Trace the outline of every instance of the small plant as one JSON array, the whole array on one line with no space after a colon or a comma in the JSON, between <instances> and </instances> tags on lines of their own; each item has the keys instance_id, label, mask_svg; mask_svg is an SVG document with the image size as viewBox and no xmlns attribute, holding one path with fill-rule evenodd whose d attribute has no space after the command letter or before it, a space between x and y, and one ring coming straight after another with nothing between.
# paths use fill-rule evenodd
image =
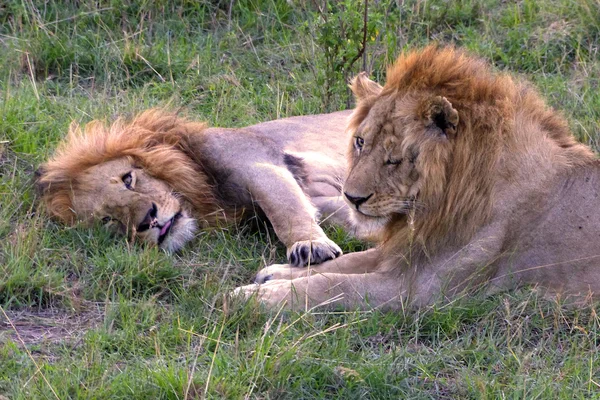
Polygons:
<instances>
[{"instance_id":1,"label":"small plant","mask_svg":"<svg viewBox=\"0 0 600 400\"><path fill-rule=\"evenodd\" d=\"M325 67L324 75L318 77L318 83L324 89L323 108L330 111L333 95L346 93L346 107L350 107L350 94L345 87L350 77L361 70L368 70L368 47L378 42L380 35L387 36L386 28L393 8L397 8L393 0L384 0L371 3L367 0L350 0L336 1L324 0L320 2L314 1L307 13L310 17L304 24L304 28L313 36L315 41L320 47L325 59Z\"/></svg>"}]
</instances>

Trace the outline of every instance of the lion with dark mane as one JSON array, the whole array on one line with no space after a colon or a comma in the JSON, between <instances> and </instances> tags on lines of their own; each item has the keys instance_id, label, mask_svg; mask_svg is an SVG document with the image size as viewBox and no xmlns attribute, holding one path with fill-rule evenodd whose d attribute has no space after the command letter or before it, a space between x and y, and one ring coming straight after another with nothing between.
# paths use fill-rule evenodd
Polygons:
<instances>
[{"instance_id":1,"label":"lion with dark mane","mask_svg":"<svg viewBox=\"0 0 600 400\"><path fill-rule=\"evenodd\" d=\"M260 300L271 306L287 301L288 307L300 308L327 303L354 309L376 307L399 309L408 304L419 306L472 293L481 288L487 293L528 285L539 286L547 296L559 294L576 298L600 295L600 212L600 165L590 148L576 141L563 118L547 106L534 89L506 74L496 74L482 61L453 48L431 47L401 55L388 71L386 84L382 87L361 74L350 84L358 102L350 122L351 142L348 154L348 175L343 190L357 224L383 228L385 237L377 249L349 254L307 270L278 265L267 267L258 274L257 283L236 290L246 295L257 292Z\"/></svg>"},{"instance_id":2,"label":"lion with dark mane","mask_svg":"<svg viewBox=\"0 0 600 400\"><path fill-rule=\"evenodd\" d=\"M108 229L175 252L192 238L198 226L221 226L258 213L270 221L278 237L287 246L289 263L299 266L319 263L341 255L341 249L326 236L318 222L320 216L334 224L349 226L349 211L340 194L345 167L345 128L349 112L287 118L238 129L212 128L163 110L147 110L130 121L119 119L109 126L99 121L92 121L83 128L74 123L52 158L39 169L37 183L48 213L67 224L82 221L87 223L100 222Z\"/></svg>"}]
</instances>

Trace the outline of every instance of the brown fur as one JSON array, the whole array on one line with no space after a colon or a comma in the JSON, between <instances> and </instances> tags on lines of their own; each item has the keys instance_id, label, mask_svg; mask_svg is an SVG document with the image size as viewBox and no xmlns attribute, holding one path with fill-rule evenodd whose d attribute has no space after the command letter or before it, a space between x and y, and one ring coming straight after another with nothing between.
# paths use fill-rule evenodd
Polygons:
<instances>
[{"instance_id":1,"label":"brown fur","mask_svg":"<svg viewBox=\"0 0 600 400\"><path fill-rule=\"evenodd\" d=\"M600 170L591 149L575 140L563 118L547 106L534 89L506 74L496 74L482 61L453 48L430 47L404 54L389 69L384 87L376 86L361 74L350 85L359 101L348 126L353 136L348 154L349 174L343 189L359 224L384 225L385 238L378 250L347 255L316 267L312 272L296 271L281 265L269 267L259 273L259 281L268 276L272 280L261 286L247 286L237 290L247 294L259 290L261 299L271 306L285 300L292 307L328 303L333 296L342 296L334 302L353 308L371 306L401 308L407 299L415 304L427 304L443 296L451 297L474 284L485 283L491 288L513 288L521 284L541 285L549 290L577 295L600 294L600 257L594 244L600 232L600 217L596 216Z\"/></svg>"},{"instance_id":2,"label":"brown fur","mask_svg":"<svg viewBox=\"0 0 600 400\"><path fill-rule=\"evenodd\" d=\"M202 134L206 127L204 123L192 122L173 114L156 109L143 112L129 123L120 118L109 127L99 121L93 121L87 124L83 130L75 123L71 124L67 140L63 141L56 151L55 156L44 165L38 182L49 213L67 223L72 223L77 219L73 209L73 197L78 191L79 186L86 184L78 179L82 171L105 162L125 156L157 178L166 182L192 205L196 215L209 224L215 224L221 213L205 174L192 158L194 142L202 139Z\"/></svg>"}]
</instances>

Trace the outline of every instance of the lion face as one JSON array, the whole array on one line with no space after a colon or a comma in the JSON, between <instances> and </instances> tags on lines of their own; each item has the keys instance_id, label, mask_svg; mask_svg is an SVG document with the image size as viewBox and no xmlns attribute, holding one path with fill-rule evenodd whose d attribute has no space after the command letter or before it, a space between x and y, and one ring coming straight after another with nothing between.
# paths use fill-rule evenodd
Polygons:
<instances>
[{"instance_id":1,"label":"lion face","mask_svg":"<svg viewBox=\"0 0 600 400\"><path fill-rule=\"evenodd\" d=\"M84 128L73 121L66 137L58 146L53 157L40 166L36 174L36 187L48 214L66 224L71 224L77 221L100 221L110 230L162 248L168 251L176 251L191 239L198 224L204 226L216 222L222 214L206 175L190 153L190 149L201 139L206 128L205 124L191 121L160 109L151 109L140 114L130 121L118 119L109 126L98 120L89 122Z\"/></svg>"},{"instance_id":2,"label":"lion face","mask_svg":"<svg viewBox=\"0 0 600 400\"><path fill-rule=\"evenodd\" d=\"M88 222L99 221L112 232L136 238L142 242L157 245L168 251L176 251L192 238L196 228L196 221L189 217L188 205L178 197L164 181L154 178L143 169L131 162L129 157L122 157L93 166L81 173L73 190L73 211L80 218Z\"/></svg>"},{"instance_id":3,"label":"lion face","mask_svg":"<svg viewBox=\"0 0 600 400\"><path fill-rule=\"evenodd\" d=\"M360 75L353 81L352 88L359 101L350 125L352 136L349 152L348 174L343 190L346 201L354 212L355 218L363 224L370 224L375 228L383 225L397 214L405 214L422 204L421 200L427 181L434 177L436 182L443 182L445 168L452 146L452 141L458 122L458 114L444 97L425 94L407 93L402 95L397 92L385 93L382 87L370 81L364 75Z\"/></svg>"}]
</instances>

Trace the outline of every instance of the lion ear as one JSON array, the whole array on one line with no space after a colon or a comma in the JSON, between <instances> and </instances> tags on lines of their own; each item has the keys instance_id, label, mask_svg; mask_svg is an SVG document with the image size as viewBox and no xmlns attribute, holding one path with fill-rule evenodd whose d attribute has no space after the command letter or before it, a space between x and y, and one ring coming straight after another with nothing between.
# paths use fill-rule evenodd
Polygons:
<instances>
[{"instance_id":1,"label":"lion ear","mask_svg":"<svg viewBox=\"0 0 600 400\"><path fill-rule=\"evenodd\" d=\"M368 97L377 95L382 91L382 86L368 78L366 72L362 72L355 76L351 81L349 86L354 94L357 102L359 102Z\"/></svg>"},{"instance_id":2,"label":"lion ear","mask_svg":"<svg viewBox=\"0 0 600 400\"><path fill-rule=\"evenodd\" d=\"M440 96L435 96L435 97L424 100L421 105L420 110L420 115L426 127L435 127L439 128L444 136L453 137L456 133L459 120L458 112L453 108L451 103L444 97Z\"/></svg>"}]
</instances>

